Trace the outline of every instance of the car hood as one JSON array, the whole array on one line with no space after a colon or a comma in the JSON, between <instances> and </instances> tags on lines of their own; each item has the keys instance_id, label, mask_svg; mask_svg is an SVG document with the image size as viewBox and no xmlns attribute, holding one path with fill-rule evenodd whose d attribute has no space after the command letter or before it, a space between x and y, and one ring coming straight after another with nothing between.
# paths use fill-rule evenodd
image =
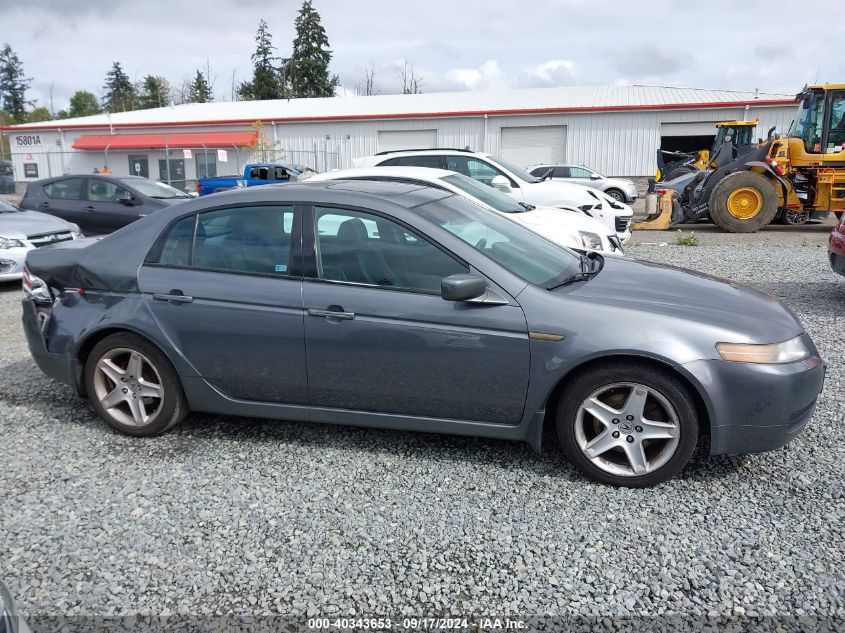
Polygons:
<instances>
[{"instance_id":1,"label":"car hood","mask_svg":"<svg viewBox=\"0 0 845 633\"><path fill-rule=\"evenodd\" d=\"M576 184L551 180L547 180L535 183L520 183L524 190L525 202L539 206L543 205L554 206L560 204L569 203L579 207L583 205L588 204L592 206L600 202L590 195L586 187Z\"/></svg>"},{"instance_id":2,"label":"car hood","mask_svg":"<svg viewBox=\"0 0 845 633\"><path fill-rule=\"evenodd\" d=\"M640 260L606 258L603 270L587 282L561 288L558 292L567 292L567 298L641 312L649 312L676 319L682 323L697 322L707 325L715 330L719 340L742 343L772 343L786 341L804 332L803 327L791 310L774 297L734 282L698 272Z\"/></svg>"},{"instance_id":3,"label":"car hood","mask_svg":"<svg viewBox=\"0 0 845 633\"><path fill-rule=\"evenodd\" d=\"M50 215L35 211L24 211L15 213L0 213L0 236L18 239L32 234L69 231L73 228L68 222Z\"/></svg>"},{"instance_id":4,"label":"car hood","mask_svg":"<svg viewBox=\"0 0 845 633\"><path fill-rule=\"evenodd\" d=\"M605 224L579 211L549 207L538 207L530 211L512 215L524 224L534 227L545 226L562 226L575 231L587 231L603 235L613 234Z\"/></svg>"}]
</instances>

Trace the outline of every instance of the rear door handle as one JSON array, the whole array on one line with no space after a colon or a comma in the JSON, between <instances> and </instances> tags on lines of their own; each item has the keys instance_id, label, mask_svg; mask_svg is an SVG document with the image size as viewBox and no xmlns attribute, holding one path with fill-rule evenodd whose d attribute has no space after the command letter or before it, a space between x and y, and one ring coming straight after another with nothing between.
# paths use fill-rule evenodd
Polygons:
<instances>
[{"instance_id":1,"label":"rear door handle","mask_svg":"<svg viewBox=\"0 0 845 633\"><path fill-rule=\"evenodd\" d=\"M189 296L179 293L172 293L168 294L162 293L154 293L152 299L160 301L165 301L176 304L177 303L190 303L193 301L193 297Z\"/></svg>"},{"instance_id":2,"label":"rear door handle","mask_svg":"<svg viewBox=\"0 0 845 633\"><path fill-rule=\"evenodd\" d=\"M308 309L307 311L309 316L324 317L328 319L351 320L355 318L355 314L351 312L347 312L330 310L324 310Z\"/></svg>"}]
</instances>

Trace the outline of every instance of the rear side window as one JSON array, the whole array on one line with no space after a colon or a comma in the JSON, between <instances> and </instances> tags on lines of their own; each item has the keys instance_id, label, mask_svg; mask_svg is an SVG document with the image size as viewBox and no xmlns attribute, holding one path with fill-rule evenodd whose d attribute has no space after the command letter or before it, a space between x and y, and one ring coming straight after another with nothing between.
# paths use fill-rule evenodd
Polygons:
<instances>
[{"instance_id":1,"label":"rear side window","mask_svg":"<svg viewBox=\"0 0 845 633\"><path fill-rule=\"evenodd\" d=\"M410 166L434 168L443 168L443 157L434 155L423 155L415 156L408 156L393 158L381 163L380 166Z\"/></svg>"},{"instance_id":2,"label":"rear side window","mask_svg":"<svg viewBox=\"0 0 845 633\"><path fill-rule=\"evenodd\" d=\"M216 210L185 218L173 225L162 244L158 257L153 257L153 262L167 266L190 267L216 271L285 276L289 274L291 242L294 212L291 206L257 206Z\"/></svg>"},{"instance_id":3,"label":"rear side window","mask_svg":"<svg viewBox=\"0 0 845 633\"><path fill-rule=\"evenodd\" d=\"M78 178L68 178L48 183L43 186L43 190L47 196L54 199L69 200L80 200L82 191L82 179Z\"/></svg>"}]
</instances>

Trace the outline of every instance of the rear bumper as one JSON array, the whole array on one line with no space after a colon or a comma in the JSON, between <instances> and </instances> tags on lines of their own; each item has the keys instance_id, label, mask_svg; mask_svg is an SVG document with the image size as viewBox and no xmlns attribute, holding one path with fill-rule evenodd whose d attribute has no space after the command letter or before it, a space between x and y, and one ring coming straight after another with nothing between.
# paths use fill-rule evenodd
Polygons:
<instances>
[{"instance_id":1,"label":"rear bumper","mask_svg":"<svg viewBox=\"0 0 845 633\"><path fill-rule=\"evenodd\" d=\"M782 447L798 435L812 417L818 396L822 389L826 367L821 358L815 354L804 361L782 364L758 364L738 363L716 360L702 360L689 363L683 366L704 387L710 418L711 441L710 454L739 454L769 451Z\"/></svg>"},{"instance_id":2,"label":"rear bumper","mask_svg":"<svg viewBox=\"0 0 845 633\"><path fill-rule=\"evenodd\" d=\"M80 374L78 364L66 355L52 353L48 350L45 339L42 334L35 302L28 298L23 298L22 303L23 313L22 322L30 353L41 371L48 376L58 381L74 386L78 392L80 388L79 383Z\"/></svg>"}]
</instances>

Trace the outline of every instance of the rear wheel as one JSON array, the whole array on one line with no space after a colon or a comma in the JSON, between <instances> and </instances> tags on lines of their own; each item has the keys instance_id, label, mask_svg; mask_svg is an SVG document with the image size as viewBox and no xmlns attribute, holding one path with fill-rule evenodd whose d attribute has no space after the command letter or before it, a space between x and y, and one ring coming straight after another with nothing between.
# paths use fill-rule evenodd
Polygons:
<instances>
[{"instance_id":1,"label":"rear wheel","mask_svg":"<svg viewBox=\"0 0 845 633\"><path fill-rule=\"evenodd\" d=\"M772 184L766 177L756 172L744 171L731 174L723 178L714 188L710 196L709 209L710 217L716 225L728 232L756 232L769 224L776 215L778 208L778 197Z\"/></svg>"},{"instance_id":2,"label":"rear wheel","mask_svg":"<svg viewBox=\"0 0 845 633\"><path fill-rule=\"evenodd\" d=\"M694 401L685 385L675 376L646 364L630 363L613 363L593 368L577 376L562 395L558 408L557 427L559 438L566 457L590 478L610 485L630 487L649 487L670 479L687 464L696 446L698 435L698 418Z\"/></svg>"},{"instance_id":3,"label":"rear wheel","mask_svg":"<svg viewBox=\"0 0 845 633\"><path fill-rule=\"evenodd\" d=\"M137 436L151 436L161 434L176 425L188 412L187 403L176 373L165 356L154 346L142 338L131 333L120 333L106 337L95 345L88 357L85 368L85 384L87 393L97 413L114 428L126 434Z\"/></svg>"}]
</instances>

